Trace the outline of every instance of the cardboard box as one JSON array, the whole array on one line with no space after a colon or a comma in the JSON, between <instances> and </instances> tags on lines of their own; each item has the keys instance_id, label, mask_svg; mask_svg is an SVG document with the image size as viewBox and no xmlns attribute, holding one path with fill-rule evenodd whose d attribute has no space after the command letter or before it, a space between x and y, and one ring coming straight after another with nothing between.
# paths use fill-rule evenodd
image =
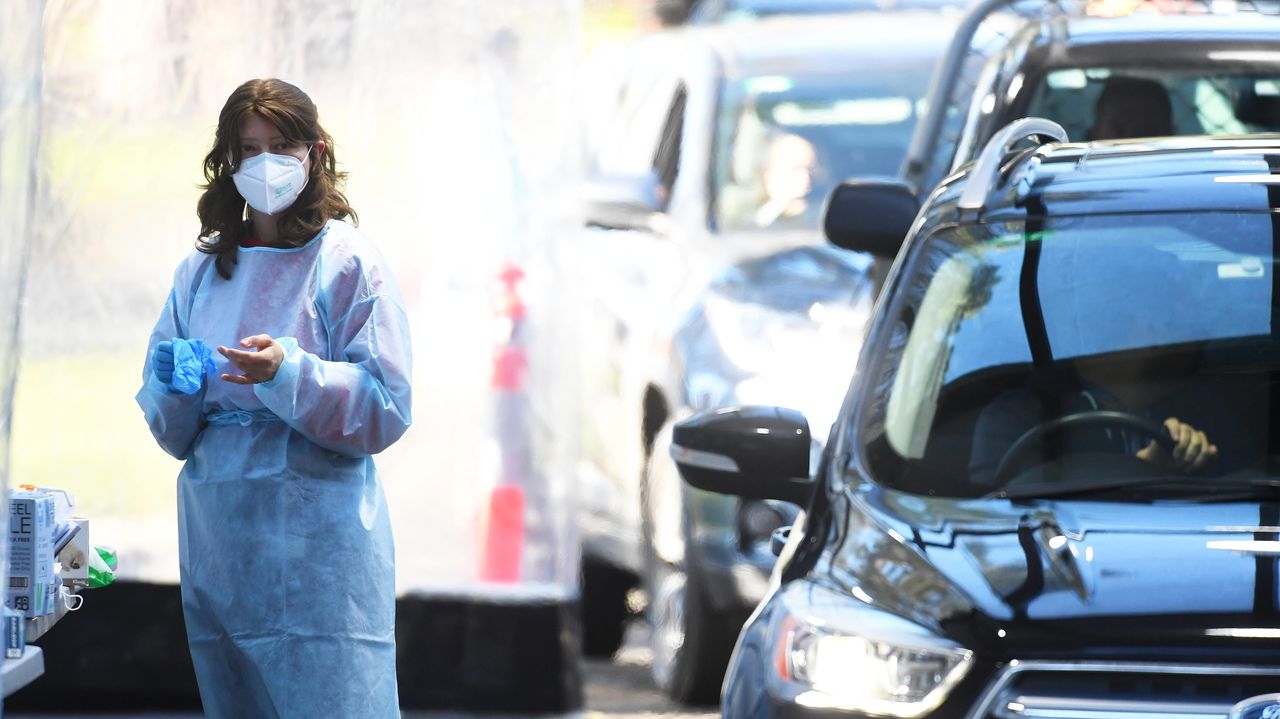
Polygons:
<instances>
[{"instance_id":1,"label":"cardboard box","mask_svg":"<svg viewBox=\"0 0 1280 719\"><path fill-rule=\"evenodd\" d=\"M12 490L9 496L10 529L9 534L9 584L4 605L30 617L43 616L52 612L56 589L54 572L53 537L55 522L55 500L49 493L36 490Z\"/></svg>"}]
</instances>

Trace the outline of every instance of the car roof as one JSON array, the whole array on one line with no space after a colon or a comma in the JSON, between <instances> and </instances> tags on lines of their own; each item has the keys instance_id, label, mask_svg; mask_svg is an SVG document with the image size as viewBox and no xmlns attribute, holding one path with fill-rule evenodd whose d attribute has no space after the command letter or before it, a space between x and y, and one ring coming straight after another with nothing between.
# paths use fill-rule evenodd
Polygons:
<instances>
[{"instance_id":1,"label":"car roof","mask_svg":"<svg viewBox=\"0 0 1280 719\"><path fill-rule=\"evenodd\" d=\"M1080 17L1060 17L1041 22L1039 32L1029 41L1028 60L1050 67L1082 67L1113 64L1140 65L1157 56L1164 62L1172 59L1183 66L1236 62L1255 64L1280 62L1280 17L1250 13L1211 15L1140 14L1114 18ZM1209 56L1210 51L1224 46L1270 52L1269 56L1255 53L1247 57Z\"/></svg>"},{"instance_id":2,"label":"car roof","mask_svg":"<svg viewBox=\"0 0 1280 719\"><path fill-rule=\"evenodd\" d=\"M773 16L749 22L690 27L678 31L689 41L705 45L715 54L727 77L740 78L814 71L849 72L851 67L872 62L882 67L892 55L892 63L912 63L922 60L933 61L941 54L959 19L958 13L920 9L885 12L861 12L827 15Z\"/></svg>"},{"instance_id":3,"label":"car roof","mask_svg":"<svg viewBox=\"0 0 1280 719\"><path fill-rule=\"evenodd\" d=\"M800 14L826 14L840 12L879 10L903 7L930 7L953 6L959 4L953 0L859 0L702 0L695 4L689 18L689 23L714 22L739 14L751 17Z\"/></svg>"},{"instance_id":4,"label":"car roof","mask_svg":"<svg viewBox=\"0 0 1280 719\"><path fill-rule=\"evenodd\" d=\"M1230 137L1186 137L1043 145L1034 151L1022 150L1005 179L990 192L980 222L1015 220L1031 215L1058 216L1196 211L1270 211L1280 206L1280 134ZM955 203L969 180L972 162L947 179L933 194L930 205L943 215L956 212Z\"/></svg>"}]
</instances>

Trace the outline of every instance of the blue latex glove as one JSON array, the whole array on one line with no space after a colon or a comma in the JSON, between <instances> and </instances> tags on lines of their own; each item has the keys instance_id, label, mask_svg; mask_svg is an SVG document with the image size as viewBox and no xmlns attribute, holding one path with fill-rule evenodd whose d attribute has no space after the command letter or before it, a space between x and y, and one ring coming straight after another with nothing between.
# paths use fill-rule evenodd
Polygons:
<instances>
[{"instance_id":1,"label":"blue latex glove","mask_svg":"<svg viewBox=\"0 0 1280 719\"><path fill-rule=\"evenodd\" d=\"M162 341L157 344L154 352L152 362L153 373L159 381L166 385L170 385L173 379L174 363L173 346L171 341Z\"/></svg>"},{"instance_id":2,"label":"blue latex glove","mask_svg":"<svg viewBox=\"0 0 1280 719\"><path fill-rule=\"evenodd\" d=\"M172 351L172 367L169 385L173 390L186 394L195 394L203 387L205 374L216 370L212 357L212 349L200 339L186 340L179 338L174 338L171 343Z\"/></svg>"}]
</instances>

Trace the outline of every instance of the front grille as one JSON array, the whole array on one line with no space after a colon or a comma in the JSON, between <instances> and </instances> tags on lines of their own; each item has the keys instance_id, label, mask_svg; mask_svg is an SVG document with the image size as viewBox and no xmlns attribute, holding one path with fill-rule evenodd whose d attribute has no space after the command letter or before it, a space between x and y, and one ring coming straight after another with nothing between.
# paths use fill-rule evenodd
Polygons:
<instances>
[{"instance_id":1,"label":"front grille","mask_svg":"<svg viewBox=\"0 0 1280 719\"><path fill-rule=\"evenodd\" d=\"M1226 719L1233 705L1247 698L1275 692L1280 685L1280 667L1184 665L1144 665L1124 663L1074 663L1014 662L1002 669L981 697L968 719Z\"/></svg>"}]
</instances>

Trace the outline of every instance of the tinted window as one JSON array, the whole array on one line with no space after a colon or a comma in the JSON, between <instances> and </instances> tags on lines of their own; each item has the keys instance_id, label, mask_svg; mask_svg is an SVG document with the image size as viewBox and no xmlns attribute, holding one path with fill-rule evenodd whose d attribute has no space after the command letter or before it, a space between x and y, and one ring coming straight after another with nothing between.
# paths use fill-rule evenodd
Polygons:
<instances>
[{"instance_id":1,"label":"tinted window","mask_svg":"<svg viewBox=\"0 0 1280 719\"><path fill-rule=\"evenodd\" d=\"M1204 214L1059 218L1034 228L985 227L944 230L916 249L900 282L887 350L874 368L862 436L876 480L911 491L952 496L973 496L999 488L994 472L1016 439L1044 423L1073 414L1112 410L1160 424L1173 417L1205 433L1219 454L1193 475L1208 477L1266 468L1273 372L1280 356L1273 334L1275 305L1272 219L1267 214ZM1002 480L1016 481L1021 474L1043 480L1046 472L1065 482L1152 470L1152 464L1132 459L1152 441L1140 431L1107 420L1037 442ZM1188 474L1162 465L1161 472Z\"/></svg>"}]
</instances>

